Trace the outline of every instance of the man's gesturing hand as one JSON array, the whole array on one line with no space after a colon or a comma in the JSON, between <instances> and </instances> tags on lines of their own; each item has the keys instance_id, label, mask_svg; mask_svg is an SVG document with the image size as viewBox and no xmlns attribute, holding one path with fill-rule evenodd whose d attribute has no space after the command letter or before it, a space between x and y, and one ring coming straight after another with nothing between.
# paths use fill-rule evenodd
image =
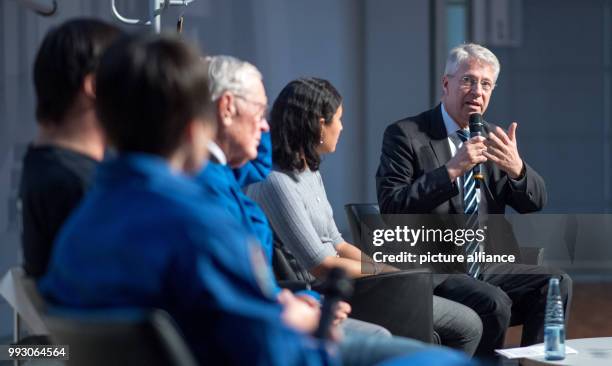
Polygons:
<instances>
[{"instance_id":1,"label":"man's gesturing hand","mask_svg":"<svg viewBox=\"0 0 612 366\"><path fill-rule=\"evenodd\" d=\"M461 176L472 168L477 164L486 162L487 158L484 154L488 148L485 145L485 137L478 136L467 140L451 159L447 162L446 167L451 181L455 181L457 177Z\"/></svg>"},{"instance_id":2,"label":"man's gesturing hand","mask_svg":"<svg viewBox=\"0 0 612 366\"><path fill-rule=\"evenodd\" d=\"M510 126L507 133L499 127L497 127L489 133L488 139L485 143L487 150L483 153L486 158L490 160L502 170L506 172L511 178L516 179L520 177L523 167L523 162L519 155L516 140L516 135L517 123L513 122Z\"/></svg>"}]
</instances>

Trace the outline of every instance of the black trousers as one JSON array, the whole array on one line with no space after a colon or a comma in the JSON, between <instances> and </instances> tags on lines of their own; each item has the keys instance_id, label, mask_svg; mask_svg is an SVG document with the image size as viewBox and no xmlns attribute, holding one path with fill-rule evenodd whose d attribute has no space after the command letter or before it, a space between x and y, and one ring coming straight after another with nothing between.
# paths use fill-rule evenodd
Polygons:
<instances>
[{"instance_id":1,"label":"black trousers","mask_svg":"<svg viewBox=\"0 0 612 366\"><path fill-rule=\"evenodd\" d=\"M495 349L502 348L506 330L510 326L523 324L523 331L521 341L522 346L543 342L543 330L547 291L549 279L553 276L559 277L561 294L565 306L566 322L569 317L569 311L572 294L572 280L566 273L553 267L517 264L495 264L482 271L477 280L465 274L450 275L434 289L434 294L463 304L473 309L481 318L483 325L483 334L475 355L482 357L493 357Z\"/></svg>"}]
</instances>

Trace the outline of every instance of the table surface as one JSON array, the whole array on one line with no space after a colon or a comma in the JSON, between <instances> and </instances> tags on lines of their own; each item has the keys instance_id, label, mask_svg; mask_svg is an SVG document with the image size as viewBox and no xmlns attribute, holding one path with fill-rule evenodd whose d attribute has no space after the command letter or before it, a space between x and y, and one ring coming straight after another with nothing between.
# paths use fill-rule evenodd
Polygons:
<instances>
[{"instance_id":1,"label":"table surface","mask_svg":"<svg viewBox=\"0 0 612 366\"><path fill-rule=\"evenodd\" d=\"M608 366L612 365L612 337L601 337L597 338L587 338L566 340L565 344L577 350L579 354L568 354L564 360L556 361L551 361L545 360L544 356L529 358L526 362L521 362L522 365L537 365L542 364L551 365L586 366ZM528 360L536 361L535 363Z\"/></svg>"}]
</instances>

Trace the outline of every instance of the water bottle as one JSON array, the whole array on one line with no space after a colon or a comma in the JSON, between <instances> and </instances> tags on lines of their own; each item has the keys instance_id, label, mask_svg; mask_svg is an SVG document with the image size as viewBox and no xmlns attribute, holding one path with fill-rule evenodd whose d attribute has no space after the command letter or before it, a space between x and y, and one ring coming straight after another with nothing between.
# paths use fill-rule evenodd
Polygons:
<instances>
[{"instance_id":1,"label":"water bottle","mask_svg":"<svg viewBox=\"0 0 612 366\"><path fill-rule=\"evenodd\" d=\"M563 303L561 298L558 278L551 278L549 282L546 307L544 330L544 342L546 357L547 360L561 360L565 358L565 335L564 318Z\"/></svg>"}]
</instances>

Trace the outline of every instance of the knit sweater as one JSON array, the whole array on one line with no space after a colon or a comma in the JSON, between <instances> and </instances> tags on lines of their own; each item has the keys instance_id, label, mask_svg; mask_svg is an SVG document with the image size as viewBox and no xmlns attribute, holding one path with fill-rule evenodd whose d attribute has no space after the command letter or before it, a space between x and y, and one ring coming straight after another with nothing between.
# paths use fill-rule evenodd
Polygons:
<instances>
[{"instance_id":1,"label":"knit sweater","mask_svg":"<svg viewBox=\"0 0 612 366\"><path fill-rule=\"evenodd\" d=\"M301 172L291 172L275 170L270 173L266 180L248 187L247 194L260 205L266 214L275 234L305 268L310 269L318 265L328 256L337 256L335 246L344 241L334 221L332 208L328 201L320 173L306 169Z\"/></svg>"}]
</instances>

